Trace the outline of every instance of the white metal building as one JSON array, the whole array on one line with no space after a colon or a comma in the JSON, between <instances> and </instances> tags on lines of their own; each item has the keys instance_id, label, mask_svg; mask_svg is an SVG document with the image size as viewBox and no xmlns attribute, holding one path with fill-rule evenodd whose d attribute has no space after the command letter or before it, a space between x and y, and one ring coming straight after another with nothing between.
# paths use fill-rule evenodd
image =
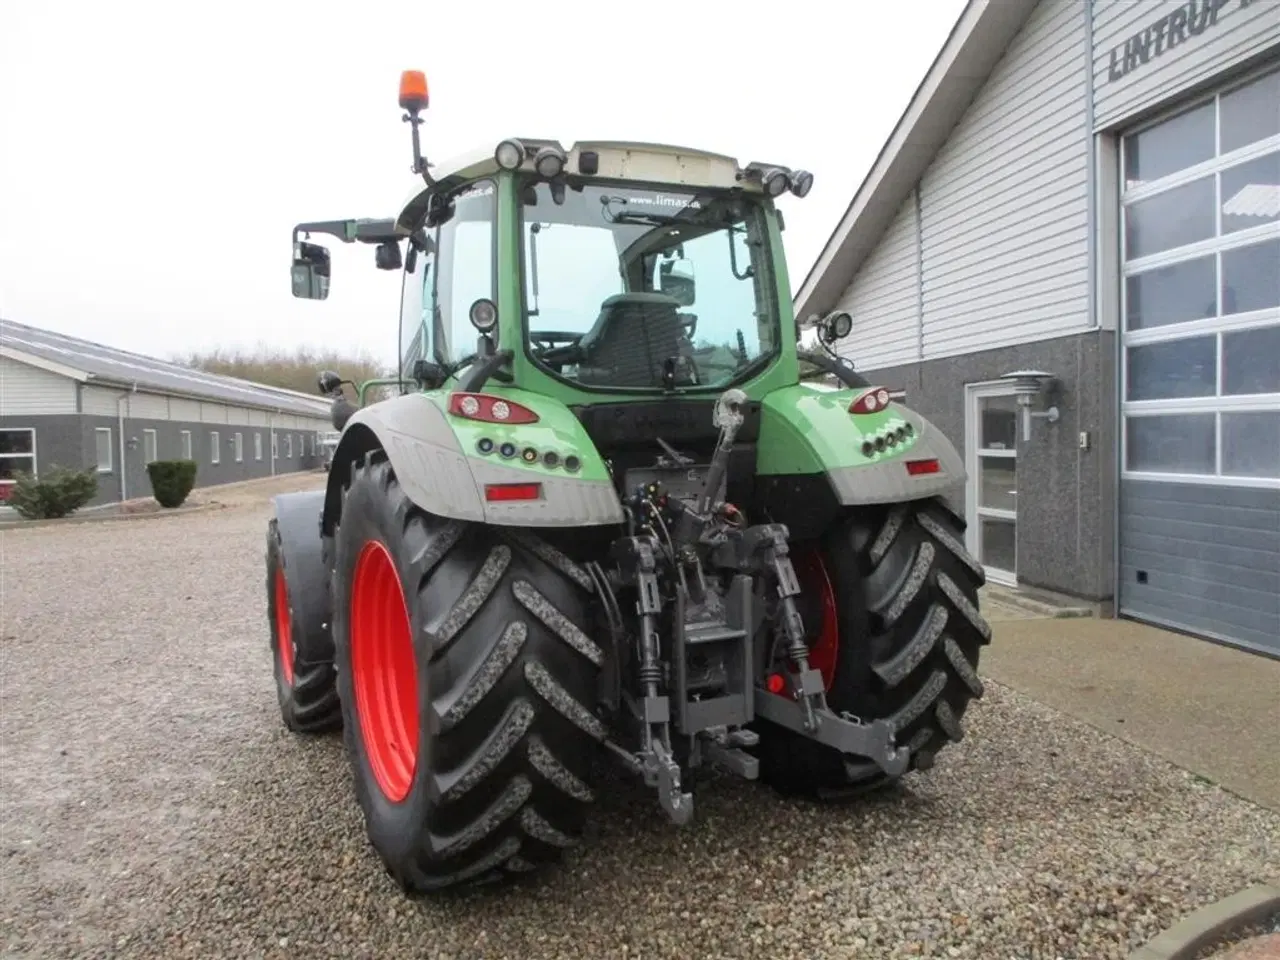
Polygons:
<instances>
[{"instance_id":1,"label":"white metal building","mask_svg":"<svg viewBox=\"0 0 1280 960\"><path fill-rule=\"evenodd\" d=\"M795 306L802 321L838 308L854 315L854 334L840 348L865 375L906 391L907 402L940 424L966 453L969 542L997 581L1031 584L1113 604L1120 614L1280 655L1280 0L972 0L800 290ZM1035 418L1024 440L1008 373L1029 368L1053 375L1032 408L1058 416Z\"/></svg>"},{"instance_id":2,"label":"white metal building","mask_svg":"<svg viewBox=\"0 0 1280 960\"><path fill-rule=\"evenodd\" d=\"M38 473L55 465L79 468L95 465L99 481L97 503L152 495L145 464L158 459L193 459L198 463L197 487L314 468L322 463L318 434L331 430L326 402L317 397L214 374L0 319L0 503L5 499L18 472Z\"/></svg>"}]
</instances>

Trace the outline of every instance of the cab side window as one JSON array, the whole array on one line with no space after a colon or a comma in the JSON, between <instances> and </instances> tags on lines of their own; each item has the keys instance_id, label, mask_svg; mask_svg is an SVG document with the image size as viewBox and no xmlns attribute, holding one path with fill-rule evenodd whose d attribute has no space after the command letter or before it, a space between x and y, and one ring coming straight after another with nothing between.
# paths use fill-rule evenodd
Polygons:
<instances>
[{"instance_id":1,"label":"cab side window","mask_svg":"<svg viewBox=\"0 0 1280 960\"><path fill-rule=\"evenodd\" d=\"M407 254L402 290L399 343L400 377L405 380L411 380L415 361L429 358L432 337L431 312L435 299L436 273L435 238L428 236L425 249L419 249L410 244Z\"/></svg>"},{"instance_id":2,"label":"cab side window","mask_svg":"<svg viewBox=\"0 0 1280 960\"><path fill-rule=\"evenodd\" d=\"M470 322L470 308L478 298L496 300L495 281L495 247L496 185L490 181L480 181L464 190L453 199L453 215L439 228L440 274L436 300L439 321L434 327L435 340L432 344L435 359L442 363L456 362L475 352L478 334Z\"/></svg>"}]
</instances>

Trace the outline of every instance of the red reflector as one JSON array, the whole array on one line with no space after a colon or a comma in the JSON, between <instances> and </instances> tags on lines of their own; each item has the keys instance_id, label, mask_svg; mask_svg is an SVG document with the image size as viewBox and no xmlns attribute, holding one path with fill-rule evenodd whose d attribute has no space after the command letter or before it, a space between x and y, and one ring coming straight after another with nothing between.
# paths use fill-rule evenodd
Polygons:
<instances>
[{"instance_id":1,"label":"red reflector","mask_svg":"<svg viewBox=\"0 0 1280 960\"><path fill-rule=\"evenodd\" d=\"M767 689L774 694L782 694L785 688L785 681L781 674L768 674L766 681Z\"/></svg>"},{"instance_id":2,"label":"red reflector","mask_svg":"<svg viewBox=\"0 0 1280 960\"><path fill-rule=\"evenodd\" d=\"M493 502L526 501L541 498L541 483L511 483L509 484L486 484L485 489L486 501Z\"/></svg>"},{"instance_id":3,"label":"red reflector","mask_svg":"<svg viewBox=\"0 0 1280 960\"><path fill-rule=\"evenodd\" d=\"M484 422L493 423L526 424L538 422L539 418L535 412L520 404L494 395L479 393L454 392L450 394L448 408L450 414Z\"/></svg>"},{"instance_id":4,"label":"red reflector","mask_svg":"<svg viewBox=\"0 0 1280 960\"><path fill-rule=\"evenodd\" d=\"M940 462L936 459L923 460L907 461L906 466L908 474L912 476L918 476L930 474L935 474L940 472Z\"/></svg>"},{"instance_id":5,"label":"red reflector","mask_svg":"<svg viewBox=\"0 0 1280 960\"><path fill-rule=\"evenodd\" d=\"M869 389L854 400L848 409L850 414L866 414L881 411L887 408L891 398L887 389L881 386L877 386Z\"/></svg>"}]
</instances>

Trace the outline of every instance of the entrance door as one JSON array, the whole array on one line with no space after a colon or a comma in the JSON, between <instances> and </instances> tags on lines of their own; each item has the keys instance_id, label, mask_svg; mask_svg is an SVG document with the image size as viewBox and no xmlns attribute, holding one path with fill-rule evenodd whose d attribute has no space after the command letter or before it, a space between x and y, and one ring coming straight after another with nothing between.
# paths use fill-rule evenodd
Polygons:
<instances>
[{"instance_id":1,"label":"entrance door","mask_svg":"<svg viewBox=\"0 0 1280 960\"><path fill-rule=\"evenodd\" d=\"M968 528L966 536L968 549L983 565L991 581L1015 586L1017 579L1016 536L1017 522L1017 458L1018 408L1010 386L1005 383L971 384L966 389L966 431L965 444L968 478L966 494Z\"/></svg>"}]
</instances>

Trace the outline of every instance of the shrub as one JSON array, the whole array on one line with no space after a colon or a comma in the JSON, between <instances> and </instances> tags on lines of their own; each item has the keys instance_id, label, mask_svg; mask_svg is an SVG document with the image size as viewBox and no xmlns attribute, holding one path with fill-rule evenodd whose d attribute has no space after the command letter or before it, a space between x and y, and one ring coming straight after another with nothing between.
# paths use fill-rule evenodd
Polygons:
<instances>
[{"instance_id":1,"label":"shrub","mask_svg":"<svg viewBox=\"0 0 1280 960\"><path fill-rule=\"evenodd\" d=\"M26 519L49 519L65 517L86 504L96 496L98 488L96 470L92 468L78 470L52 465L37 478L30 473L19 473L7 503Z\"/></svg>"},{"instance_id":2,"label":"shrub","mask_svg":"<svg viewBox=\"0 0 1280 960\"><path fill-rule=\"evenodd\" d=\"M148 463L147 468L155 499L162 507L175 508L182 505L193 488L197 473L197 463L193 460L165 460Z\"/></svg>"}]
</instances>

